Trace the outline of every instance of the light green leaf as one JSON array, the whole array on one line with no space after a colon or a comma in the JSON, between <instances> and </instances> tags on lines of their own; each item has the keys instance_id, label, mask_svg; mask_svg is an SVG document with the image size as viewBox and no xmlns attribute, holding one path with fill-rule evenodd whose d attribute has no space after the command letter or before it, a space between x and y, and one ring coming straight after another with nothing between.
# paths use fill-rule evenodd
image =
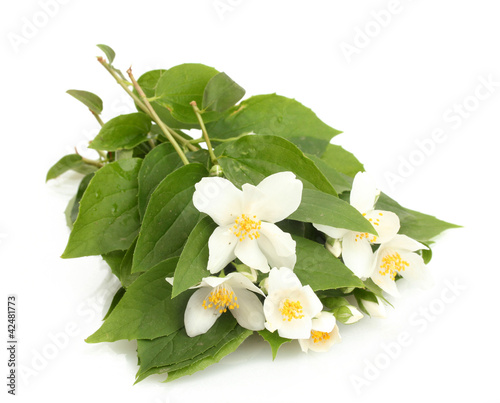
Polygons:
<instances>
[{"instance_id":1,"label":"light green leaf","mask_svg":"<svg viewBox=\"0 0 500 403\"><path fill-rule=\"evenodd\" d=\"M208 242L210 237L217 226L211 218L206 216L198 223L189 236L180 257L179 262L174 277L172 297L173 298L184 291L200 282L202 278L210 276L210 272L207 269L209 255Z\"/></svg>"},{"instance_id":2,"label":"light green leaf","mask_svg":"<svg viewBox=\"0 0 500 403\"><path fill-rule=\"evenodd\" d=\"M278 351L281 346L282 345L286 343L291 341L291 339L289 339L283 338L279 336L278 332L270 332L266 329L260 331L258 331L259 335L266 341L268 342L271 348L273 362L275 359Z\"/></svg>"},{"instance_id":3,"label":"light green leaf","mask_svg":"<svg viewBox=\"0 0 500 403\"><path fill-rule=\"evenodd\" d=\"M171 299L171 286L164 278L173 275L178 259L174 258L162 262L137 279L128 289L118 304L100 328L92 335L85 340L89 343L108 342L124 339L130 340L137 339L153 339L171 334L183 327L184 323L184 310L191 293L187 292L175 299Z\"/></svg>"},{"instance_id":4,"label":"light green leaf","mask_svg":"<svg viewBox=\"0 0 500 403\"><path fill-rule=\"evenodd\" d=\"M142 226L134 256L132 272L146 271L158 263L170 257L179 256L188 237L200 217L199 211L193 206L192 197L195 190L194 185L209 173L201 164L190 164L178 169L166 177L158 186L151 196L150 200L145 213Z\"/></svg>"},{"instance_id":5,"label":"light green leaf","mask_svg":"<svg viewBox=\"0 0 500 403\"><path fill-rule=\"evenodd\" d=\"M323 290L335 289L343 287L364 287L363 282L350 271L343 263L324 248L324 246L318 243L298 236L292 236L296 243L297 262L294 269L294 272L304 285L309 284L314 291Z\"/></svg>"},{"instance_id":6,"label":"light green leaf","mask_svg":"<svg viewBox=\"0 0 500 403\"><path fill-rule=\"evenodd\" d=\"M221 72L210 79L204 91L202 105L203 110L211 111L222 112L235 105L245 94L245 90L235 82L225 73Z\"/></svg>"},{"instance_id":7,"label":"light green leaf","mask_svg":"<svg viewBox=\"0 0 500 403\"><path fill-rule=\"evenodd\" d=\"M86 164L83 160L81 156L76 154L70 154L63 157L55 164L51 167L47 173L46 177L46 181L56 178L69 170L72 170L85 175L95 172L98 168L92 165Z\"/></svg>"},{"instance_id":8,"label":"light green leaf","mask_svg":"<svg viewBox=\"0 0 500 403\"><path fill-rule=\"evenodd\" d=\"M370 222L364 218L362 214L348 203L332 195L313 189L304 189L303 191L301 204L297 210L289 216L289 219L317 224L321 224L331 226L337 228L343 228L358 232L367 232L371 234L377 234Z\"/></svg>"},{"instance_id":9,"label":"light green leaf","mask_svg":"<svg viewBox=\"0 0 500 403\"><path fill-rule=\"evenodd\" d=\"M285 138L297 145L303 151L321 156L331 139L340 132L323 123L314 112L295 100L274 94L254 96L244 101L227 111L220 120L207 125L208 132L212 137L226 139L235 137L253 132L258 134L280 136Z\"/></svg>"},{"instance_id":10,"label":"light green leaf","mask_svg":"<svg viewBox=\"0 0 500 403\"><path fill-rule=\"evenodd\" d=\"M364 170L363 166L352 153L343 149L340 145L329 144L321 158L327 164L338 172L342 173L350 177L354 177L357 173Z\"/></svg>"},{"instance_id":11,"label":"light green leaf","mask_svg":"<svg viewBox=\"0 0 500 403\"><path fill-rule=\"evenodd\" d=\"M217 157L226 177L237 186L241 187L244 183L250 183L256 185L266 177L277 172L292 171L303 183L305 188L317 189L332 195L336 195L335 189L312 161L308 158L293 144L283 138L275 136L249 135L216 149Z\"/></svg>"},{"instance_id":12,"label":"light green leaf","mask_svg":"<svg viewBox=\"0 0 500 403\"><path fill-rule=\"evenodd\" d=\"M190 104L193 100L200 106L202 102L205 88L212 77L220 72L211 67L206 66L202 64L183 64L171 68L162 74L157 84L156 91L157 102L171 111L172 117L182 122L195 124L199 122ZM218 118L220 114L216 112L207 112L203 114L204 123Z\"/></svg>"},{"instance_id":13,"label":"light green leaf","mask_svg":"<svg viewBox=\"0 0 500 403\"><path fill-rule=\"evenodd\" d=\"M338 194L351 189L352 185L350 182L345 179L345 175L340 173L326 163L326 162L314 155L307 155L307 157L311 159L322 173L323 173L335 189Z\"/></svg>"},{"instance_id":14,"label":"light green leaf","mask_svg":"<svg viewBox=\"0 0 500 403\"><path fill-rule=\"evenodd\" d=\"M88 147L99 150L115 151L122 149L132 149L143 142L148 141L148 135L151 129L151 120L146 114L138 112L124 115L120 115L112 119L104 124L99 133Z\"/></svg>"},{"instance_id":15,"label":"light green leaf","mask_svg":"<svg viewBox=\"0 0 500 403\"><path fill-rule=\"evenodd\" d=\"M98 47L104 52L108 60L108 63L111 64L113 63L115 57L115 53L113 49L110 47L106 45L102 44L95 45Z\"/></svg>"},{"instance_id":16,"label":"light green leaf","mask_svg":"<svg viewBox=\"0 0 500 403\"><path fill-rule=\"evenodd\" d=\"M93 255L101 255L114 250L125 250L131 245L139 230L140 223L137 204L137 177L142 161L141 159L127 159L108 164L99 170L91 180L81 200L78 217L75 223L62 258L72 258Z\"/></svg>"},{"instance_id":17,"label":"light green leaf","mask_svg":"<svg viewBox=\"0 0 500 403\"><path fill-rule=\"evenodd\" d=\"M103 102L100 97L90 92L81 90L68 90L67 93L84 104L86 106L94 113L98 115L102 112L103 108Z\"/></svg>"}]
</instances>

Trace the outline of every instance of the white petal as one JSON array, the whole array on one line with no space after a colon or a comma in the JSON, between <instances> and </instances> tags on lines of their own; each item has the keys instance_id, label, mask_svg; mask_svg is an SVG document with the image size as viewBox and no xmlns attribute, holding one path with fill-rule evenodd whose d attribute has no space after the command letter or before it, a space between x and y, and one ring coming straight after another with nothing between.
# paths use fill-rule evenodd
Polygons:
<instances>
[{"instance_id":1,"label":"white petal","mask_svg":"<svg viewBox=\"0 0 500 403\"><path fill-rule=\"evenodd\" d=\"M329 332L329 336L330 336L327 340L315 343L312 337L306 340L299 340L299 343L302 349L302 351L307 352L308 348L312 351L319 352L325 352L329 350L334 344L339 343L341 339L338 326L335 326L331 332Z\"/></svg>"},{"instance_id":2,"label":"white petal","mask_svg":"<svg viewBox=\"0 0 500 403\"><path fill-rule=\"evenodd\" d=\"M219 226L226 226L233 223L238 216L242 214L242 192L234 186L231 182L226 179L218 177L213 177L209 178L204 178L194 186L196 190L193 195L193 204L199 211L208 214Z\"/></svg>"},{"instance_id":3,"label":"white petal","mask_svg":"<svg viewBox=\"0 0 500 403\"><path fill-rule=\"evenodd\" d=\"M265 296L261 289L260 289L248 279L245 275L238 272L234 272L227 275L225 279L230 286L232 287L235 292L239 288L243 288L262 295Z\"/></svg>"},{"instance_id":4,"label":"white petal","mask_svg":"<svg viewBox=\"0 0 500 403\"><path fill-rule=\"evenodd\" d=\"M365 214L365 218L369 220L378 234L374 243L380 244L389 241L395 237L400 228L400 222L399 218L395 213L387 211L374 210Z\"/></svg>"},{"instance_id":5,"label":"white petal","mask_svg":"<svg viewBox=\"0 0 500 403\"><path fill-rule=\"evenodd\" d=\"M350 232L343 237L342 252L342 256L345 264L357 277L362 278L368 277L371 275L373 264L373 258L374 258L370 243L366 238L356 238L356 234L354 232Z\"/></svg>"},{"instance_id":6,"label":"white petal","mask_svg":"<svg viewBox=\"0 0 500 403\"><path fill-rule=\"evenodd\" d=\"M334 315L329 312L323 311L318 315L312 319L312 329L317 331L330 333L336 325L336 320Z\"/></svg>"},{"instance_id":7,"label":"white petal","mask_svg":"<svg viewBox=\"0 0 500 403\"><path fill-rule=\"evenodd\" d=\"M413 252L419 250L424 249L428 249L428 247L409 237L405 235L397 234L393 239L388 242L384 244L384 247L396 249L402 249Z\"/></svg>"},{"instance_id":8,"label":"white petal","mask_svg":"<svg viewBox=\"0 0 500 403\"><path fill-rule=\"evenodd\" d=\"M238 241L234 251L235 254L241 261L243 263L250 267L260 271L264 273L269 272L269 267L266 256L262 252L259 247L257 240L253 240L246 238L241 241Z\"/></svg>"},{"instance_id":9,"label":"white petal","mask_svg":"<svg viewBox=\"0 0 500 403\"><path fill-rule=\"evenodd\" d=\"M386 309L381 300L377 297L378 304L372 301L363 300L362 303L364 307L371 317L382 318L386 318Z\"/></svg>"},{"instance_id":10,"label":"white petal","mask_svg":"<svg viewBox=\"0 0 500 403\"><path fill-rule=\"evenodd\" d=\"M209 238L208 247L209 245L209 257L207 269L213 274L217 273L221 270L236 257L234 252L235 248L238 243L238 239L231 230L231 227L227 226L228 227L217 227Z\"/></svg>"},{"instance_id":11,"label":"white petal","mask_svg":"<svg viewBox=\"0 0 500 403\"><path fill-rule=\"evenodd\" d=\"M401 276L412 283L419 287L423 289L428 289L433 286L434 280L431 274L429 268L425 264L421 256L414 253L408 252L410 253L401 253L401 258L409 263L405 270L400 272Z\"/></svg>"},{"instance_id":12,"label":"white petal","mask_svg":"<svg viewBox=\"0 0 500 403\"><path fill-rule=\"evenodd\" d=\"M309 338L312 330L311 325L311 317L305 316L300 319L293 319L290 321L286 320L282 320L282 322L278 329L278 333L280 337L292 339L305 339Z\"/></svg>"},{"instance_id":13,"label":"white petal","mask_svg":"<svg viewBox=\"0 0 500 403\"><path fill-rule=\"evenodd\" d=\"M286 267L279 268L274 268L270 271L269 275L268 286L268 292L270 295L280 290L286 290L296 288L301 288L302 284L298 278L293 272L292 270Z\"/></svg>"},{"instance_id":14,"label":"white petal","mask_svg":"<svg viewBox=\"0 0 500 403\"><path fill-rule=\"evenodd\" d=\"M304 314L312 318L318 315L323 309L323 305L317 296L309 285L305 285L300 291L300 294L297 299L301 302ZM290 298L291 300L295 300L294 295L291 295Z\"/></svg>"},{"instance_id":15,"label":"white petal","mask_svg":"<svg viewBox=\"0 0 500 403\"><path fill-rule=\"evenodd\" d=\"M264 222L261 224L261 228L259 232L261 236L265 238L264 242L267 240L272 246L275 252L273 253L279 256L289 256L295 254L296 248L296 242L292 238L290 234L283 231L277 226L274 224ZM258 240L261 241L260 237Z\"/></svg>"},{"instance_id":16,"label":"white petal","mask_svg":"<svg viewBox=\"0 0 500 403\"><path fill-rule=\"evenodd\" d=\"M374 270L371 276L371 278L375 283L377 285L384 291L389 294L395 297L399 297L399 291L397 290L396 281L392 280L390 274L382 274L380 270L383 254L377 251L375 259Z\"/></svg>"},{"instance_id":17,"label":"white petal","mask_svg":"<svg viewBox=\"0 0 500 403\"><path fill-rule=\"evenodd\" d=\"M318 230L324 233L330 237L335 239L339 239L342 238L350 231L346 229L337 228L321 224L313 224L314 227Z\"/></svg>"},{"instance_id":18,"label":"white petal","mask_svg":"<svg viewBox=\"0 0 500 403\"><path fill-rule=\"evenodd\" d=\"M184 321L186 332L190 337L194 337L198 335L206 333L210 329L221 314L214 307L210 308L204 309L203 302L209 295L212 289L204 287L194 292L194 293L190 298L187 304L184 316Z\"/></svg>"},{"instance_id":19,"label":"white petal","mask_svg":"<svg viewBox=\"0 0 500 403\"><path fill-rule=\"evenodd\" d=\"M356 174L353 182L352 189L350 195L350 204L357 209L360 213L366 213L372 210L380 193L381 192L377 189L373 180L368 173L364 172L360 172Z\"/></svg>"},{"instance_id":20,"label":"white petal","mask_svg":"<svg viewBox=\"0 0 500 403\"><path fill-rule=\"evenodd\" d=\"M253 212L261 220L273 223L278 222L286 218L295 211L299 207L302 197L303 183L294 176L293 172L281 172L269 176L260 182L257 186L258 190L262 192L263 196L258 203L253 204L255 209ZM246 189L243 189L246 198Z\"/></svg>"},{"instance_id":21,"label":"white petal","mask_svg":"<svg viewBox=\"0 0 500 403\"><path fill-rule=\"evenodd\" d=\"M342 244L340 240L339 239L335 239L333 245L328 241L325 244L325 248L332 254L336 257L339 258L342 252Z\"/></svg>"},{"instance_id":22,"label":"white petal","mask_svg":"<svg viewBox=\"0 0 500 403\"><path fill-rule=\"evenodd\" d=\"M247 329L256 331L264 329L265 318L264 316L262 303L254 293L244 289L238 289L235 293L239 307L231 310L230 311L237 321L240 326Z\"/></svg>"},{"instance_id":23,"label":"white petal","mask_svg":"<svg viewBox=\"0 0 500 403\"><path fill-rule=\"evenodd\" d=\"M352 324L357 322L363 318L364 316L357 308L351 305L347 305L347 309L348 307L350 311L352 316L348 318L348 320L344 323L347 324Z\"/></svg>"}]
</instances>

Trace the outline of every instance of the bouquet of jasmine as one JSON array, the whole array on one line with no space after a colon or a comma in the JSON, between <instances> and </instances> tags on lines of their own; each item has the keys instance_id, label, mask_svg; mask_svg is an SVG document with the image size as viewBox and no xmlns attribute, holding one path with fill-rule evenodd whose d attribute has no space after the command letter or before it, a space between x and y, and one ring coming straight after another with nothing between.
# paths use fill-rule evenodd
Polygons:
<instances>
[{"instance_id":1,"label":"bouquet of jasmine","mask_svg":"<svg viewBox=\"0 0 500 403\"><path fill-rule=\"evenodd\" d=\"M246 92L226 74L201 64L184 64L165 70L148 71L136 80L129 68L128 77L112 65L115 54L110 47L99 45L107 57L97 59L134 101L138 112L118 116L104 123L100 116L104 105L98 95L74 89L67 92L88 107L102 128L89 147L97 151L100 158L93 160L74 154L65 156L50 169L46 179L52 179L71 169L84 175L65 213L72 232L62 258L101 255L121 283L101 327L87 339L89 343L136 340L139 363L137 382L152 374L167 374L167 382L203 369L230 353L255 332L270 344L273 360L282 344L296 339L304 351L326 351L341 340L339 326L355 323L365 314L380 311L386 302L384 295L398 296L397 281L401 278L422 287L429 283L432 238L453 225L403 207L377 189L359 161L349 152L329 141L340 132L323 123L312 111L295 100L273 94L254 96L240 102Z\"/></svg>"}]
</instances>

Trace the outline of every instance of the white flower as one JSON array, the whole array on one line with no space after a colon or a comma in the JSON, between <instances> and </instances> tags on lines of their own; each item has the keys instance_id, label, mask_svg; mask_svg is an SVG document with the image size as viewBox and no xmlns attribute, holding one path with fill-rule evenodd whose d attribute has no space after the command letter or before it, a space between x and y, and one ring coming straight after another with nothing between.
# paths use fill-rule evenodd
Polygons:
<instances>
[{"instance_id":1,"label":"white flower","mask_svg":"<svg viewBox=\"0 0 500 403\"><path fill-rule=\"evenodd\" d=\"M193 203L198 210L207 214L219 225L214 231L209 240L209 253L208 270L212 273L217 273L236 258L250 267L265 272L269 272L270 267L281 266L292 267L296 264L295 243L289 234L284 232L273 224L286 218L297 209L301 201L303 184L290 172L283 172L271 175L263 180L256 186L245 183L240 191L227 179L216 177L204 178L195 186L196 190L193 196Z\"/></svg>"},{"instance_id":2,"label":"white flower","mask_svg":"<svg viewBox=\"0 0 500 403\"><path fill-rule=\"evenodd\" d=\"M282 267L280 268L274 268L270 271L267 285L268 295L264 302L265 326L270 332L278 331L279 336L292 339L309 339L312 328L312 319L321 312L323 305L312 289L309 285L303 286L300 281L290 268Z\"/></svg>"},{"instance_id":3,"label":"white flower","mask_svg":"<svg viewBox=\"0 0 500 403\"><path fill-rule=\"evenodd\" d=\"M300 346L303 352L307 352L309 349L316 352L324 352L329 350L333 344L335 344L341 341L341 339L334 315L331 313L323 311L316 317L312 319L312 330L308 339L299 339Z\"/></svg>"},{"instance_id":4,"label":"white flower","mask_svg":"<svg viewBox=\"0 0 500 403\"><path fill-rule=\"evenodd\" d=\"M357 276L361 278L365 278L370 276L372 267L373 253L371 248L371 244L379 244L388 241L396 235L400 227L400 222L398 216L392 212L377 210L373 210L380 192L375 186L372 180L368 174L364 172L360 172L355 176L350 196L350 204L358 210L374 227L379 236L318 224L312 224L319 230L335 240L341 240L342 246L342 255L345 265ZM339 253L338 244L327 248L338 257Z\"/></svg>"},{"instance_id":5,"label":"white flower","mask_svg":"<svg viewBox=\"0 0 500 403\"><path fill-rule=\"evenodd\" d=\"M350 310L351 316L343 323L348 324L352 324L357 322L362 319L364 315L355 307L352 305L346 305L345 307Z\"/></svg>"},{"instance_id":6,"label":"white flower","mask_svg":"<svg viewBox=\"0 0 500 403\"><path fill-rule=\"evenodd\" d=\"M253 293L258 293L264 295L261 290L257 287L245 276L236 272L234 272L225 277L208 277L203 279L198 289L190 298L186 307L184 318L186 333L191 337L206 333L223 313L229 311L235 318L240 326L250 330L263 330L265 321L262 304L258 297Z\"/></svg>"},{"instance_id":7,"label":"white flower","mask_svg":"<svg viewBox=\"0 0 500 403\"><path fill-rule=\"evenodd\" d=\"M417 283L420 286L424 288L430 285L432 281L429 270L425 265L422 257L414 252L423 249L428 249L426 246L404 235L396 235L393 239L388 242L381 244L375 255L373 266L372 280L384 291L393 296L399 296L395 281L396 275L399 274L404 278Z\"/></svg>"},{"instance_id":8,"label":"white flower","mask_svg":"<svg viewBox=\"0 0 500 403\"><path fill-rule=\"evenodd\" d=\"M361 300L362 305L371 317L382 318L386 318L386 310L385 306L378 296L377 298L376 296L377 302L370 301L366 300Z\"/></svg>"}]
</instances>

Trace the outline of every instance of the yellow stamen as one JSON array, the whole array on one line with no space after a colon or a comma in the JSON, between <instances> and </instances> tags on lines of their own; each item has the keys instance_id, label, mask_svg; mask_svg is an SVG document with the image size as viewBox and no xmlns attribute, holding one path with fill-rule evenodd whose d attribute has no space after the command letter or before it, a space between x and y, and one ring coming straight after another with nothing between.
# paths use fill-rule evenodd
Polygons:
<instances>
[{"instance_id":1,"label":"yellow stamen","mask_svg":"<svg viewBox=\"0 0 500 403\"><path fill-rule=\"evenodd\" d=\"M394 280L397 274L405 270L409 265L408 261L403 260L398 252L394 252L393 254L388 254L382 258L382 263L379 268L382 269L378 272L382 275L389 275L392 281Z\"/></svg>"},{"instance_id":2,"label":"yellow stamen","mask_svg":"<svg viewBox=\"0 0 500 403\"><path fill-rule=\"evenodd\" d=\"M247 237L252 240L259 238L260 236L259 230L261 229L261 220L256 220L256 216L253 216L253 219L243 213L241 217L237 217L235 220L235 224L232 228L233 233L239 238L239 241L243 241Z\"/></svg>"},{"instance_id":3,"label":"yellow stamen","mask_svg":"<svg viewBox=\"0 0 500 403\"><path fill-rule=\"evenodd\" d=\"M287 298L282 304L280 311L281 312L283 317L283 321L290 321L293 319L300 319L304 317L303 313L302 315L303 309L300 302L301 301L291 301Z\"/></svg>"},{"instance_id":4,"label":"yellow stamen","mask_svg":"<svg viewBox=\"0 0 500 403\"><path fill-rule=\"evenodd\" d=\"M239 304L236 303L237 299L233 291L228 289L222 284L213 289L212 291L204 301L203 299L202 306L206 309L213 307L221 313L227 312L228 307L231 310L237 308L239 308Z\"/></svg>"},{"instance_id":5,"label":"yellow stamen","mask_svg":"<svg viewBox=\"0 0 500 403\"><path fill-rule=\"evenodd\" d=\"M314 343L323 342L324 342L330 339L331 337L329 333L328 332L324 332L312 330L311 333L311 338L313 339Z\"/></svg>"},{"instance_id":6,"label":"yellow stamen","mask_svg":"<svg viewBox=\"0 0 500 403\"><path fill-rule=\"evenodd\" d=\"M364 232L366 233L357 233L355 239L356 242L359 240L357 239L361 240L365 238L371 243L373 243L377 241L377 236L369 234L370 233ZM378 225L376 222L375 225Z\"/></svg>"}]
</instances>

